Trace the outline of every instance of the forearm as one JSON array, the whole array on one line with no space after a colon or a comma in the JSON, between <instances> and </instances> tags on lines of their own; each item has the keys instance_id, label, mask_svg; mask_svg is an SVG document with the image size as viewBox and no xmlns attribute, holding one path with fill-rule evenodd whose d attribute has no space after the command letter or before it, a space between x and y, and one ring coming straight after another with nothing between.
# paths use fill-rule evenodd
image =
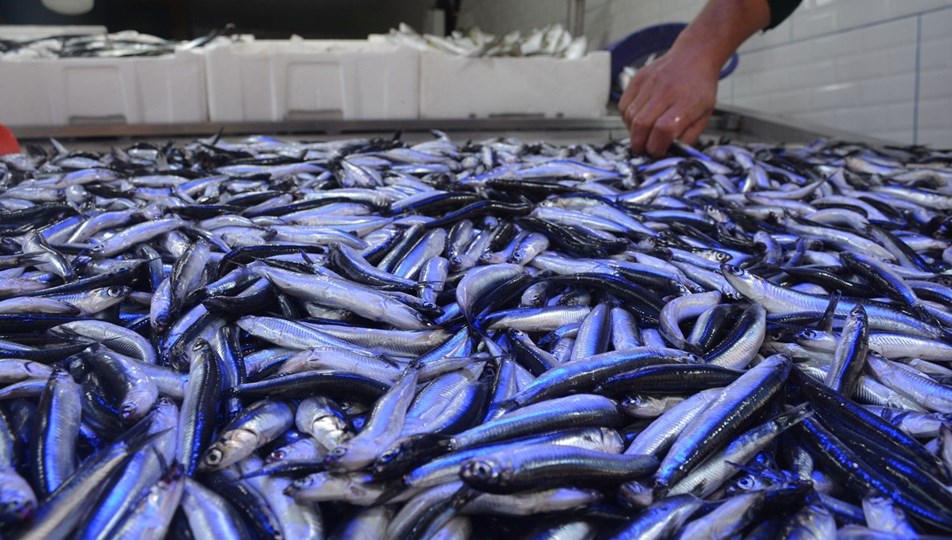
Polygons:
<instances>
[{"instance_id":1,"label":"forearm","mask_svg":"<svg viewBox=\"0 0 952 540\"><path fill-rule=\"evenodd\" d=\"M766 0L710 0L690 25L680 35L671 49L677 51L699 56L709 62L713 69L719 70L741 44L755 33L766 28L771 22L770 8Z\"/></svg>"}]
</instances>

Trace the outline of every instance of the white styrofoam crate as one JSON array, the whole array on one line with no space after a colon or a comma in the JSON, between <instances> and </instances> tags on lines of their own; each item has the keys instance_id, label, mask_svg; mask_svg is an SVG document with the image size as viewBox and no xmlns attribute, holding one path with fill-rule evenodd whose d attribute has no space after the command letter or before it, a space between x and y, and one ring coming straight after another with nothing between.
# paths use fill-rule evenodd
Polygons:
<instances>
[{"instance_id":1,"label":"white styrofoam crate","mask_svg":"<svg viewBox=\"0 0 952 540\"><path fill-rule=\"evenodd\" d=\"M419 117L419 55L415 50L361 40L293 40L249 40L210 47L205 53L210 121L271 121L333 119L411 119Z\"/></svg>"},{"instance_id":2,"label":"white styrofoam crate","mask_svg":"<svg viewBox=\"0 0 952 540\"><path fill-rule=\"evenodd\" d=\"M420 57L420 118L459 118L522 115L573 118L588 118L604 116L609 95L610 75L610 53L603 51L591 52L583 58L570 60L544 57L499 57L473 58L454 56L439 52L423 51Z\"/></svg>"},{"instance_id":3,"label":"white styrofoam crate","mask_svg":"<svg viewBox=\"0 0 952 540\"><path fill-rule=\"evenodd\" d=\"M204 64L201 51L178 51L173 54L151 57L102 58L0 58L0 123L12 126L52 126L97 123L157 124L204 122L208 121Z\"/></svg>"}]
</instances>

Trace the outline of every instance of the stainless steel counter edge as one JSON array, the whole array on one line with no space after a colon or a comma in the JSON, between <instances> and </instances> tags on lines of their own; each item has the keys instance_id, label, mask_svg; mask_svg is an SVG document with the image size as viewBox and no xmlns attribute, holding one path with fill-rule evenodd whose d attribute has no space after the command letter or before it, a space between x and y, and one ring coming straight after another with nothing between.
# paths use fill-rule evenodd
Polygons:
<instances>
[{"instance_id":1,"label":"stainless steel counter edge","mask_svg":"<svg viewBox=\"0 0 952 540\"><path fill-rule=\"evenodd\" d=\"M281 134L338 135L348 133L367 133L384 134L398 131L410 133L438 130L455 133L463 132L493 134L533 132L600 132L601 138L625 138L627 133L621 118L615 114L598 118L541 118L536 116L454 119L356 120L334 120L220 123L210 122L179 124L81 124L65 126L15 126L10 128L21 142L52 137L66 139L159 138L207 136L221 131L223 135ZM889 142L856 134L790 120L735 107L720 107L716 111L705 135L711 137L721 136L749 141L800 143L822 138L832 138L876 145L889 144Z\"/></svg>"}]
</instances>

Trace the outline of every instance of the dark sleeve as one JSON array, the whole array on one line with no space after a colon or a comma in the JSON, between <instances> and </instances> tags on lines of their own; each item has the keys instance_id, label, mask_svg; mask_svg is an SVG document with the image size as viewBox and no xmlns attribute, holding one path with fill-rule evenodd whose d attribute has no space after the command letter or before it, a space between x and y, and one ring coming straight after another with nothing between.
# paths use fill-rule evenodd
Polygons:
<instances>
[{"instance_id":1,"label":"dark sleeve","mask_svg":"<svg viewBox=\"0 0 952 540\"><path fill-rule=\"evenodd\" d=\"M770 8L771 15L770 24L765 30L771 29L777 26L790 16L795 9L799 6L802 0L767 0Z\"/></svg>"}]
</instances>

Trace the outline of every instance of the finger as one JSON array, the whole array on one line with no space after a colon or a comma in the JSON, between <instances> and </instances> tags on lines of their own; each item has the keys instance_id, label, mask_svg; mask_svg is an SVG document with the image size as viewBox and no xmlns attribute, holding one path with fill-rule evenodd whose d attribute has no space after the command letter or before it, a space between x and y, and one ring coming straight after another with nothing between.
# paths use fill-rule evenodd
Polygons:
<instances>
[{"instance_id":1,"label":"finger","mask_svg":"<svg viewBox=\"0 0 952 540\"><path fill-rule=\"evenodd\" d=\"M630 110L632 120L629 124L630 140L631 138L630 146L637 153L645 153L647 142L656 122L665 112L669 106L666 101L654 99L636 110L632 110L636 105L634 102Z\"/></svg>"},{"instance_id":2,"label":"finger","mask_svg":"<svg viewBox=\"0 0 952 540\"><path fill-rule=\"evenodd\" d=\"M624 116L637 95L641 86L640 81L636 76L629 82L620 99L618 105L619 112Z\"/></svg>"},{"instance_id":3,"label":"finger","mask_svg":"<svg viewBox=\"0 0 952 540\"><path fill-rule=\"evenodd\" d=\"M619 102L619 109L623 115L631 108L631 104L640 96L644 99L644 95L647 93L649 78L649 74L646 70L641 70L636 75L632 77Z\"/></svg>"},{"instance_id":4,"label":"finger","mask_svg":"<svg viewBox=\"0 0 952 540\"><path fill-rule=\"evenodd\" d=\"M712 115L712 110L707 110L703 115L692 123L677 139L688 145L692 145L696 143L708 124Z\"/></svg>"},{"instance_id":5,"label":"finger","mask_svg":"<svg viewBox=\"0 0 952 540\"><path fill-rule=\"evenodd\" d=\"M652 127L645 146L646 153L654 157L663 157L674 139L680 136L691 124L694 119L686 117L683 108L679 107L673 107L666 110L664 114L659 117Z\"/></svg>"},{"instance_id":6,"label":"finger","mask_svg":"<svg viewBox=\"0 0 952 540\"><path fill-rule=\"evenodd\" d=\"M666 95L658 91L658 87L655 80L650 72L646 71L642 71L633 79L632 84L636 91L627 106L626 110L623 114L626 118L626 125L630 125L633 120L641 109L647 106L647 104L655 98L662 98Z\"/></svg>"}]
</instances>

